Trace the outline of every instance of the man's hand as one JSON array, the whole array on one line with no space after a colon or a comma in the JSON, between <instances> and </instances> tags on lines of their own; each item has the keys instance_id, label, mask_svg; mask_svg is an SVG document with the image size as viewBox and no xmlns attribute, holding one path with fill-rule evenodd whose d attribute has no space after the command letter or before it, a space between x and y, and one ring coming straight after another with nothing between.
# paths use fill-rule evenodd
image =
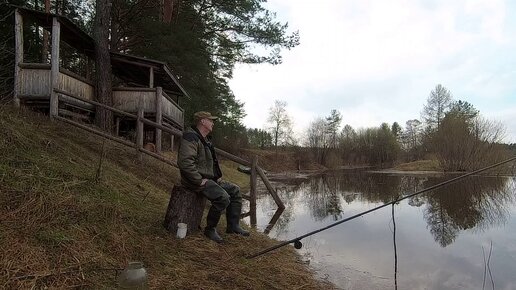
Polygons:
<instances>
[{"instance_id":1,"label":"man's hand","mask_svg":"<svg viewBox=\"0 0 516 290\"><path fill-rule=\"evenodd\" d=\"M221 177L217 179L217 182L219 185L222 180L222 177Z\"/></svg>"},{"instance_id":2,"label":"man's hand","mask_svg":"<svg viewBox=\"0 0 516 290\"><path fill-rule=\"evenodd\" d=\"M204 186L205 185L208 180L209 179L204 179L204 177L201 181L201 184L199 185Z\"/></svg>"}]
</instances>

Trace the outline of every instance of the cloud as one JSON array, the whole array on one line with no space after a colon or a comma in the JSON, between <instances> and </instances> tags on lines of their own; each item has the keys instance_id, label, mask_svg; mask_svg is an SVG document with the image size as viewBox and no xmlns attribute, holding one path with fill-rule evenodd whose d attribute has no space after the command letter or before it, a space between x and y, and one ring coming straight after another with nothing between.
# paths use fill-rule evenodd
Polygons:
<instances>
[{"instance_id":1,"label":"cloud","mask_svg":"<svg viewBox=\"0 0 516 290\"><path fill-rule=\"evenodd\" d=\"M439 83L450 89L455 98L468 101L483 113L505 122L511 122L510 118L494 113L515 104L516 84L516 64L514 32L512 11L506 1L498 0L426 1L400 0L396 1L364 0L345 1L333 0L311 1L278 0L267 2L269 9L276 11L280 20L289 22L290 27L300 31L301 45L283 53L284 63L278 66L264 65L238 65L230 84L238 99L245 101L245 109L248 115L243 122L250 127L263 127L267 117L268 109L276 99L287 101L289 111L293 113L295 130L302 131L314 118L327 116L332 109L339 109L344 116L343 122L356 126L377 126L382 122L397 122L403 125L407 119L418 118L430 91Z\"/></svg>"}]
</instances>

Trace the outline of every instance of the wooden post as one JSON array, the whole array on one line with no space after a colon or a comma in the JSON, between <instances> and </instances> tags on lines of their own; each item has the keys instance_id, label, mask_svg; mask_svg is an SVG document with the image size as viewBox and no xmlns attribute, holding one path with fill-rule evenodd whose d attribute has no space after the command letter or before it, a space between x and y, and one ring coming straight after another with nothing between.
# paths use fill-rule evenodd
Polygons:
<instances>
[{"instance_id":1,"label":"wooden post","mask_svg":"<svg viewBox=\"0 0 516 290\"><path fill-rule=\"evenodd\" d=\"M136 124L137 133L136 140L136 147L138 154L138 158L141 162L142 160L142 155L140 151L143 147L144 127L144 122L143 124L142 120L144 117L143 102L143 98L140 98L139 101L138 106L138 110Z\"/></svg>"},{"instance_id":2,"label":"wooden post","mask_svg":"<svg viewBox=\"0 0 516 290\"><path fill-rule=\"evenodd\" d=\"M20 107L20 102L19 95L21 91L21 86L20 77L21 69L19 64L23 62L24 56L23 33L23 18L18 9L16 9L15 12L15 60L14 83L14 87L13 102L16 107Z\"/></svg>"},{"instance_id":3,"label":"wooden post","mask_svg":"<svg viewBox=\"0 0 516 290\"><path fill-rule=\"evenodd\" d=\"M154 86L154 69L155 68L151 67L149 69L149 88L153 88Z\"/></svg>"},{"instance_id":4,"label":"wooden post","mask_svg":"<svg viewBox=\"0 0 516 290\"><path fill-rule=\"evenodd\" d=\"M43 29L43 35L42 54L41 60L43 63L47 63L48 59L49 33L46 29ZM45 0L45 11L46 13L50 13L50 0Z\"/></svg>"},{"instance_id":5,"label":"wooden post","mask_svg":"<svg viewBox=\"0 0 516 290\"><path fill-rule=\"evenodd\" d=\"M253 155L252 162L252 163L250 175L250 211L251 213L250 218L250 222L252 227L256 227L257 223L256 211L257 179L257 173L256 169L257 165L257 157Z\"/></svg>"},{"instance_id":6,"label":"wooden post","mask_svg":"<svg viewBox=\"0 0 516 290\"><path fill-rule=\"evenodd\" d=\"M51 87L50 104L50 116L51 118L58 115L58 98L57 93L53 90L58 88L59 76L59 55L60 33L60 24L56 17L53 18L52 35L51 62L51 82L50 89Z\"/></svg>"},{"instance_id":7,"label":"wooden post","mask_svg":"<svg viewBox=\"0 0 516 290\"><path fill-rule=\"evenodd\" d=\"M155 122L159 124L160 125L162 125L162 98L163 100L162 91L162 87L157 87L156 90L156 101L155 114L156 118ZM162 148L162 130L156 127L155 132L156 153L161 154Z\"/></svg>"},{"instance_id":8,"label":"wooden post","mask_svg":"<svg viewBox=\"0 0 516 290\"><path fill-rule=\"evenodd\" d=\"M272 186L262 169L260 167L256 167L257 172L260 176L262 180L266 186L269 192L272 196L274 200L278 207L284 209L285 207L283 203Z\"/></svg>"}]
</instances>

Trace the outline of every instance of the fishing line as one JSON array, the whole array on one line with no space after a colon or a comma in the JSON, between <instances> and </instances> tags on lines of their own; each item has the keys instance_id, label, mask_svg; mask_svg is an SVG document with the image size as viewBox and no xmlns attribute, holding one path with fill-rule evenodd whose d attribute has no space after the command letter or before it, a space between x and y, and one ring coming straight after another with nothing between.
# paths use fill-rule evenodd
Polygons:
<instances>
[{"instance_id":1,"label":"fishing line","mask_svg":"<svg viewBox=\"0 0 516 290\"><path fill-rule=\"evenodd\" d=\"M282 247L291 243L294 243L294 247L299 250L302 246L301 239L305 238L333 227L345 222L349 221L369 213L394 204L411 197L427 192L448 184L455 182L464 178L499 166L510 162L516 160L516 156L503 161L480 169L479 169L454 178L445 181L405 196L379 206L357 214L347 218L341 220L329 225L297 237L280 243L274 246L270 247L246 257L247 259L251 259L264 254Z\"/></svg>"}]
</instances>

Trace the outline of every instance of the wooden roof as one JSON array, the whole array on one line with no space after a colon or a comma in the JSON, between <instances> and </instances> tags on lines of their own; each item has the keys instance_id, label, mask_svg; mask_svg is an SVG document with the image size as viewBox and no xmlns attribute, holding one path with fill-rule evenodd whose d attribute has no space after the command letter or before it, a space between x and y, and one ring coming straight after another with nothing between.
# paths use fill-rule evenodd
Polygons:
<instances>
[{"instance_id":1,"label":"wooden roof","mask_svg":"<svg viewBox=\"0 0 516 290\"><path fill-rule=\"evenodd\" d=\"M134 83L146 87L149 85L149 68L153 67L154 75L154 82L155 86L161 86L164 90L179 96L183 96L190 97L181 85L171 69L165 62L114 52L110 52L112 69L114 75L129 83ZM94 39L67 18L53 13L47 13L18 6L11 5L19 11L23 16L32 20L38 25L51 32L53 19L54 17L60 22L60 39L87 56L93 58L95 45Z\"/></svg>"}]
</instances>

